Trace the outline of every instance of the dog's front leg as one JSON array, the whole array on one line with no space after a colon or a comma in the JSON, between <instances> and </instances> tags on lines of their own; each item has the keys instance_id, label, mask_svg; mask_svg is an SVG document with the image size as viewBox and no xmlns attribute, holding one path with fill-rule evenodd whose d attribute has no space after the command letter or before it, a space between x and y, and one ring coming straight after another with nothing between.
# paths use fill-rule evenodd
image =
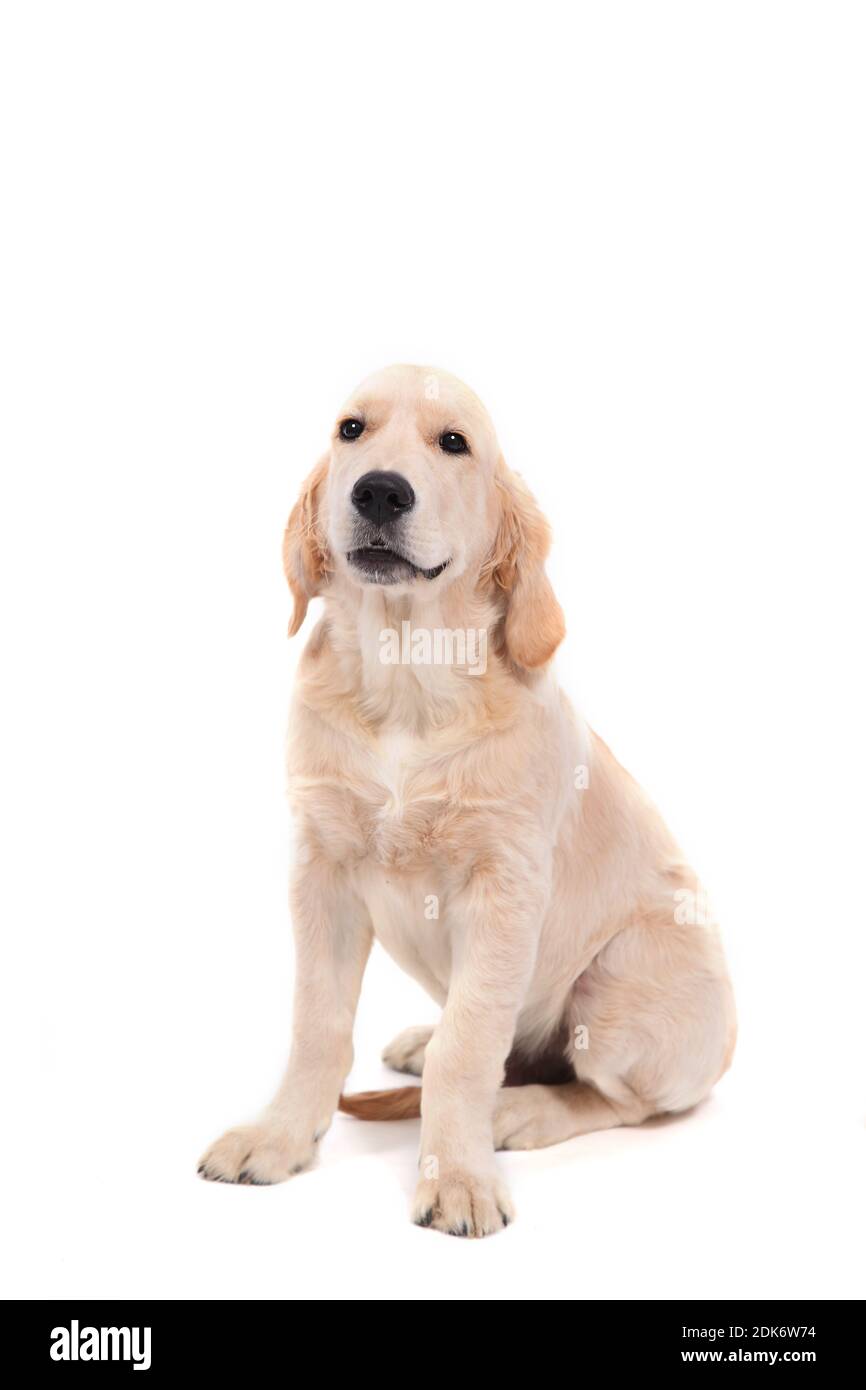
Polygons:
<instances>
[{"instance_id":1,"label":"dog's front leg","mask_svg":"<svg viewBox=\"0 0 866 1390\"><path fill-rule=\"evenodd\" d=\"M351 889L341 868L312 857L297 870L291 885L296 956L296 979L290 1060L278 1093L258 1123L229 1130L202 1158L198 1172L211 1180L257 1184L280 1182L305 1168L314 1156L316 1144L331 1123L343 1083L353 1061L352 1030L361 983L372 940L372 929L366 909Z\"/></svg>"},{"instance_id":2,"label":"dog's front leg","mask_svg":"<svg viewBox=\"0 0 866 1390\"><path fill-rule=\"evenodd\" d=\"M452 975L443 1016L426 1049L422 1085L422 1130L419 1182L413 1206L413 1221L457 1235L482 1236L500 1229L514 1217L509 1195L495 1168L492 1124L495 1101L514 1034L516 1020L532 972L546 893L534 868L509 864L490 867L474 874L467 887L449 910L453 947Z\"/></svg>"}]
</instances>

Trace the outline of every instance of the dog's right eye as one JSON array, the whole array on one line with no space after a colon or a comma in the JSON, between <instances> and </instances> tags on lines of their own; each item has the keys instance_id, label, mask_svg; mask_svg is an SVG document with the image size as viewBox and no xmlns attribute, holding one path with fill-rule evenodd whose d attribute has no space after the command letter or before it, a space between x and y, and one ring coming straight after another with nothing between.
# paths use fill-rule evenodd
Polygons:
<instances>
[{"instance_id":1,"label":"dog's right eye","mask_svg":"<svg viewBox=\"0 0 866 1390\"><path fill-rule=\"evenodd\" d=\"M339 429L340 436L345 440L353 440L359 437L362 433L364 429L364 422L352 417L341 422Z\"/></svg>"}]
</instances>

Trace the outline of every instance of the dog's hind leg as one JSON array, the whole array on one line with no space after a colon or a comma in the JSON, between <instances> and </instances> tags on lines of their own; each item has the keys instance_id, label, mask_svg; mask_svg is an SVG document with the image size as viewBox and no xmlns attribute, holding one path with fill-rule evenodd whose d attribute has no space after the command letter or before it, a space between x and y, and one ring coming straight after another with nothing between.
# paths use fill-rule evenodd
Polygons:
<instances>
[{"instance_id":1,"label":"dog's hind leg","mask_svg":"<svg viewBox=\"0 0 866 1390\"><path fill-rule=\"evenodd\" d=\"M494 1144L496 1149L532 1149L550 1146L580 1135L624 1125L637 1125L649 1116L650 1109L636 1097L614 1102L609 1100L591 1085L576 1081L558 1085L530 1085L502 1088L498 1094L494 1114Z\"/></svg>"},{"instance_id":2,"label":"dog's hind leg","mask_svg":"<svg viewBox=\"0 0 866 1390\"><path fill-rule=\"evenodd\" d=\"M715 933L711 929L659 923L650 919L625 928L611 940L576 983L569 1003L567 1037L571 1043L570 1065L576 1076L564 1084L506 1086L498 1093L494 1115L494 1137L497 1148L540 1148L597 1130L638 1124L651 1116L688 1110L704 1098L730 1062L735 1036L735 1019L732 995Z\"/></svg>"},{"instance_id":3,"label":"dog's hind leg","mask_svg":"<svg viewBox=\"0 0 866 1390\"><path fill-rule=\"evenodd\" d=\"M396 1071L420 1077L423 1071L424 1053L434 1031L433 1024L406 1028L383 1050L382 1059L387 1066Z\"/></svg>"}]
</instances>

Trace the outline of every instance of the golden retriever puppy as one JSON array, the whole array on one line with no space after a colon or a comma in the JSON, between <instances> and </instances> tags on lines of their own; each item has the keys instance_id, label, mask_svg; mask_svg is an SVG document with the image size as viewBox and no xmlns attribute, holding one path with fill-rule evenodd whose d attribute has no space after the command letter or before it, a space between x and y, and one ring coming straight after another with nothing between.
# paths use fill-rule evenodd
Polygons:
<instances>
[{"instance_id":1,"label":"golden retriever puppy","mask_svg":"<svg viewBox=\"0 0 866 1390\"><path fill-rule=\"evenodd\" d=\"M371 1119L421 1114L420 1177L412 1211L415 1222L458 1235L484 1236L508 1224L514 1213L493 1150L547 1146L584 1133L686 1109L703 1099L730 1062L735 1038L734 1004L721 948L698 882L653 806L605 746L570 709L549 665L564 632L563 615L545 572L549 528L524 483L504 463L491 421L477 397L460 382L434 369L400 365L366 379L338 414L328 451L306 480L285 532L284 561L295 609L289 632L299 631L311 597L321 595L325 608L302 657L291 725L289 763L300 848L291 888L297 964L291 1055L283 1084L259 1123L229 1131L204 1154L199 1171L208 1179L255 1184L281 1182L309 1165L337 1107ZM373 936L443 1009L437 1027L404 1032L384 1053L387 1063L422 1077L421 1085L344 1098L357 1000Z\"/></svg>"}]
</instances>

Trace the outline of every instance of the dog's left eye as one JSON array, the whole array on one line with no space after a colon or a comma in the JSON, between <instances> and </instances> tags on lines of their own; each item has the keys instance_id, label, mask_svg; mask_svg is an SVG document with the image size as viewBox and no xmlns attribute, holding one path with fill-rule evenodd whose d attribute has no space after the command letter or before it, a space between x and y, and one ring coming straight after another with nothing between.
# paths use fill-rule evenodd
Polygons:
<instances>
[{"instance_id":1,"label":"dog's left eye","mask_svg":"<svg viewBox=\"0 0 866 1390\"><path fill-rule=\"evenodd\" d=\"M446 432L441 435L439 441L439 445L444 452L455 454L469 453L468 443L462 434L455 432Z\"/></svg>"},{"instance_id":2,"label":"dog's left eye","mask_svg":"<svg viewBox=\"0 0 866 1390\"><path fill-rule=\"evenodd\" d=\"M346 440L353 440L359 437L364 429L364 425L363 421L353 418L349 418L342 421L339 427L339 432L341 437Z\"/></svg>"}]
</instances>

